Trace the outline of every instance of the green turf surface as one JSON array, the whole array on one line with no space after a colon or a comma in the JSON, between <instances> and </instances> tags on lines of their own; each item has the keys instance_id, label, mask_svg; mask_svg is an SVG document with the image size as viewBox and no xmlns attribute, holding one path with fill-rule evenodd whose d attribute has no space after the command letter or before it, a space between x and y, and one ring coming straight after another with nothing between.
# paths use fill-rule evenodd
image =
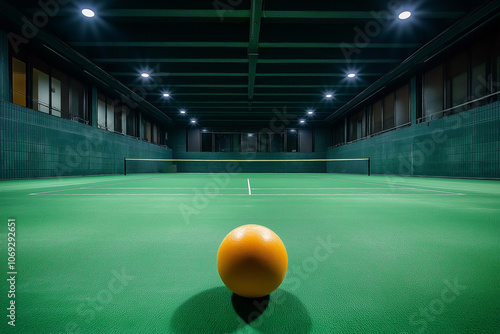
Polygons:
<instances>
[{"instance_id":1,"label":"green turf surface","mask_svg":"<svg viewBox=\"0 0 500 334\"><path fill-rule=\"evenodd\" d=\"M493 181L405 178L327 174L141 174L137 175L12 181L0 182L0 266L4 277L0 286L0 333L398 333L500 333L500 183ZM217 249L224 236L235 227L250 223L265 225L276 232L287 247L290 265L284 283L268 298L249 303L234 296L225 288L217 273L216 262ZM7 325L7 220L16 218L16 328Z\"/></svg>"}]
</instances>

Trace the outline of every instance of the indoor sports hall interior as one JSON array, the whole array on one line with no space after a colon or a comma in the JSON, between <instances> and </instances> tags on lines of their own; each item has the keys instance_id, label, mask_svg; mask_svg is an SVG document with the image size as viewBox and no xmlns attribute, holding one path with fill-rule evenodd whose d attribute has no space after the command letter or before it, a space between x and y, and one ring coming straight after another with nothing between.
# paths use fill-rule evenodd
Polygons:
<instances>
[{"instance_id":1,"label":"indoor sports hall interior","mask_svg":"<svg viewBox=\"0 0 500 334\"><path fill-rule=\"evenodd\" d=\"M0 0L0 333L178 333L182 334L239 333L346 333L365 334L467 333L500 334L500 1L496 0L359 0L341 1L309 0L141 0ZM220 251L229 236L249 236L251 226L259 239L270 235L282 245L277 256L256 243ZM253 284L263 287L269 273L279 273L277 284L259 295L252 295ZM281 267L262 263L276 258ZM234 270L223 276L222 263ZM225 277L229 278L243 289L237 291Z\"/></svg>"}]
</instances>

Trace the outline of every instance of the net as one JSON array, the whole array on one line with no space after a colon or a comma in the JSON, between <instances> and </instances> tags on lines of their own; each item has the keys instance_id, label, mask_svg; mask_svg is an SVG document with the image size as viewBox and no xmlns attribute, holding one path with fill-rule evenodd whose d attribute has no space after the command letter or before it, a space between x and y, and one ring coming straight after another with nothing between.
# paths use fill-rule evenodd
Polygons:
<instances>
[{"instance_id":1,"label":"net","mask_svg":"<svg viewBox=\"0 0 500 334\"><path fill-rule=\"evenodd\" d=\"M219 173L223 172L230 173L339 173L371 175L370 158L342 159L258 159L254 160L246 159L158 159L124 158L124 174L131 173L163 172L166 173L180 172L201 173Z\"/></svg>"}]
</instances>

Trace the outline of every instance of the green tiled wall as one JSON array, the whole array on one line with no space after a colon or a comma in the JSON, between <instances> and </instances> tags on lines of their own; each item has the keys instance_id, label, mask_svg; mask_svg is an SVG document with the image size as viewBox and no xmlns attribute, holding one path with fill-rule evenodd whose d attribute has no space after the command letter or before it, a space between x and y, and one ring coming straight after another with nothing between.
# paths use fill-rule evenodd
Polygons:
<instances>
[{"instance_id":1,"label":"green tiled wall","mask_svg":"<svg viewBox=\"0 0 500 334\"><path fill-rule=\"evenodd\" d=\"M172 151L165 148L68 120L48 115L6 102L0 101L0 179L46 177L82 175L113 174L123 173L123 157L146 158L156 158L167 159L172 157ZM148 163L129 168L128 172L161 172L165 170L165 163Z\"/></svg>"},{"instance_id":2,"label":"green tiled wall","mask_svg":"<svg viewBox=\"0 0 500 334\"><path fill-rule=\"evenodd\" d=\"M475 109L426 123L417 124L409 127L393 131L347 145L332 149L327 152L327 158L350 158L371 157L372 174L456 177L485 178L500 178L500 101ZM327 172L348 172L351 170L340 164L329 164Z\"/></svg>"}]
</instances>

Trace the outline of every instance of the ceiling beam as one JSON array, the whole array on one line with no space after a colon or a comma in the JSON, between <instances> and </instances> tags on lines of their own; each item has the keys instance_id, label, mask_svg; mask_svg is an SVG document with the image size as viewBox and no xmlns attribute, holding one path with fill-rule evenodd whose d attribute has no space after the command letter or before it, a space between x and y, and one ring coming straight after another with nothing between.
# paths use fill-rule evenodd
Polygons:
<instances>
[{"instance_id":1,"label":"ceiling beam","mask_svg":"<svg viewBox=\"0 0 500 334\"><path fill-rule=\"evenodd\" d=\"M251 0L251 7L250 32L248 50L249 67L248 80L248 99L249 101L253 100L257 67L257 63L259 50L259 40L261 23L262 13L262 0Z\"/></svg>"},{"instance_id":2,"label":"ceiling beam","mask_svg":"<svg viewBox=\"0 0 500 334\"><path fill-rule=\"evenodd\" d=\"M160 72L156 73L151 73L151 77L168 77L166 76L175 77L227 77L245 77L249 74L245 73L232 73L228 72L210 73L201 73L189 72L179 73ZM253 73L253 77L255 82L255 77L346 77L346 73ZM116 76L137 76L140 74L136 72L110 72L111 75ZM371 76L380 77L386 73L363 73L362 76L364 77ZM251 85L254 87L254 84Z\"/></svg>"},{"instance_id":3,"label":"ceiling beam","mask_svg":"<svg viewBox=\"0 0 500 334\"><path fill-rule=\"evenodd\" d=\"M70 45L77 47L207 47L218 48L222 47L233 48L246 48L250 45L246 42L198 42L194 41L188 42L90 42L71 42ZM258 47L273 48L340 48L345 47L345 43L317 43L295 42L261 42ZM364 48L378 49L376 48L388 49L403 48L410 49L420 47L422 43L370 43Z\"/></svg>"},{"instance_id":4,"label":"ceiling beam","mask_svg":"<svg viewBox=\"0 0 500 334\"><path fill-rule=\"evenodd\" d=\"M100 63L247 63L249 59L243 58L234 58L232 59L228 58L93 58L92 61ZM385 63L389 64L394 63L399 63L401 59L355 59L351 60L347 59L258 59L256 64L296 64L300 63L307 64L325 64L329 63L334 64L372 64Z\"/></svg>"},{"instance_id":5,"label":"ceiling beam","mask_svg":"<svg viewBox=\"0 0 500 334\"><path fill-rule=\"evenodd\" d=\"M99 10L97 14L100 17L123 17L130 18L134 17L155 18L219 18L219 14L217 10L189 9L150 9L131 8L127 9L107 9ZM374 11L263 11L262 18L275 19L372 19L376 19ZM418 13L419 18L426 19L456 19L461 17L467 13L460 11L441 11L433 12L429 11ZM228 10L224 12L224 18L251 18L251 10L235 10ZM75 9L60 9L57 16L75 16ZM41 8L30 8L25 11L31 14L38 12Z\"/></svg>"},{"instance_id":6,"label":"ceiling beam","mask_svg":"<svg viewBox=\"0 0 500 334\"><path fill-rule=\"evenodd\" d=\"M377 19L377 11L264 11L263 16L265 18L283 18L306 19ZM453 12L442 11L438 12L423 12L418 14L419 18L428 19L455 19L463 16L466 12L459 11ZM396 18L398 16L394 14L392 18Z\"/></svg>"}]
</instances>

